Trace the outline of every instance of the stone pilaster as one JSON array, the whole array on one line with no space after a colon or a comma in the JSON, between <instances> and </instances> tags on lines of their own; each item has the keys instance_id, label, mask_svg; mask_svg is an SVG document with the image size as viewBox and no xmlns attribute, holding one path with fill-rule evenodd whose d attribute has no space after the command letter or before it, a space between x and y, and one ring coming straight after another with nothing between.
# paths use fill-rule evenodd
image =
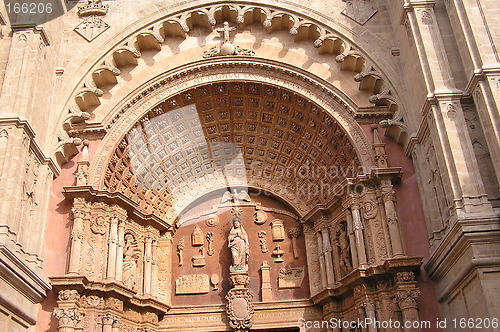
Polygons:
<instances>
[{"instance_id":1,"label":"stone pilaster","mask_svg":"<svg viewBox=\"0 0 500 332\"><path fill-rule=\"evenodd\" d=\"M86 204L84 198L75 198L73 204L72 212L73 216L73 223L71 235L71 251L69 264L68 273L69 274L77 275L81 273L81 266L83 250L84 228L84 219L87 212Z\"/></svg>"}]
</instances>

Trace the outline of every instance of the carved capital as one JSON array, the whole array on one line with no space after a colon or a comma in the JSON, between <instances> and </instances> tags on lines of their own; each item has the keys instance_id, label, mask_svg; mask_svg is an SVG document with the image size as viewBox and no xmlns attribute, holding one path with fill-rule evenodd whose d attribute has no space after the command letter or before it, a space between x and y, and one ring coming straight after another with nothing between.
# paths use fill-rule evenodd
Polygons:
<instances>
[{"instance_id":1,"label":"carved capital","mask_svg":"<svg viewBox=\"0 0 500 332\"><path fill-rule=\"evenodd\" d=\"M79 323L81 319L79 310L75 307L71 308L56 308L53 313L56 318L58 319L59 323L59 329L66 328L75 328L78 323Z\"/></svg>"},{"instance_id":2,"label":"carved capital","mask_svg":"<svg viewBox=\"0 0 500 332\"><path fill-rule=\"evenodd\" d=\"M413 309L417 309L417 301L421 292L417 289L410 289L408 290L398 290L395 299L397 303L401 310Z\"/></svg>"},{"instance_id":3,"label":"carved capital","mask_svg":"<svg viewBox=\"0 0 500 332\"><path fill-rule=\"evenodd\" d=\"M291 228L288 230L288 234L290 238L298 238L298 236L299 236L301 232L299 228Z\"/></svg>"},{"instance_id":4,"label":"carved capital","mask_svg":"<svg viewBox=\"0 0 500 332\"><path fill-rule=\"evenodd\" d=\"M118 317L115 316L108 313L102 316L102 323L104 326L109 325L115 325L119 323Z\"/></svg>"}]
</instances>

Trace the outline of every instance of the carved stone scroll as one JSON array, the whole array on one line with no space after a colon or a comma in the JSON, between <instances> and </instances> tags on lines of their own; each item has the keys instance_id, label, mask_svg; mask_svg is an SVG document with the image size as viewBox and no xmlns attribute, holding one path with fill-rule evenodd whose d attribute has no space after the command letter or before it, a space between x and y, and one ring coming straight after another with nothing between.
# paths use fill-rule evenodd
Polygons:
<instances>
[{"instance_id":1,"label":"carved stone scroll","mask_svg":"<svg viewBox=\"0 0 500 332\"><path fill-rule=\"evenodd\" d=\"M281 268L279 274L278 281L278 285L279 289L296 288L301 287L304 277L304 268L303 267L299 268Z\"/></svg>"},{"instance_id":2,"label":"carved stone scroll","mask_svg":"<svg viewBox=\"0 0 500 332\"><path fill-rule=\"evenodd\" d=\"M175 283L176 287L176 294L199 294L208 293L210 290L209 276L206 274L194 274L192 275L183 275L178 278Z\"/></svg>"}]
</instances>

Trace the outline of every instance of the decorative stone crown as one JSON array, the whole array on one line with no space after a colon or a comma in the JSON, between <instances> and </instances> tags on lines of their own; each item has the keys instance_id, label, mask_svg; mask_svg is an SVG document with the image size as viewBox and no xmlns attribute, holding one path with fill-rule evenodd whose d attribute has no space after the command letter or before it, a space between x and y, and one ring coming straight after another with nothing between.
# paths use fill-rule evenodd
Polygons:
<instances>
[{"instance_id":1,"label":"decorative stone crown","mask_svg":"<svg viewBox=\"0 0 500 332\"><path fill-rule=\"evenodd\" d=\"M102 0L88 0L86 4L78 7L78 11L79 15L83 17L93 15L106 15L110 6L102 3Z\"/></svg>"}]
</instances>

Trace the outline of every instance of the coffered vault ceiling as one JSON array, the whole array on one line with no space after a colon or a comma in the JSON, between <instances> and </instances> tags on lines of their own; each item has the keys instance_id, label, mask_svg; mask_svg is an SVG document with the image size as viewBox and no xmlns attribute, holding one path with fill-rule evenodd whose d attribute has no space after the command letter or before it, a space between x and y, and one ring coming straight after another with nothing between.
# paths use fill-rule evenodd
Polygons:
<instances>
[{"instance_id":1,"label":"coffered vault ceiling","mask_svg":"<svg viewBox=\"0 0 500 332\"><path fill-rule=\"evenodd\" d=\"M167 100L148 112L124 138L116 149L106 172L104 188L112 192L121 192L137 203L144 213L151 213L161 218L170 218L178 213L194 200L215 189L231 187L250 187L263 189L284 199L303 216L319 205L329 205L335 198L340 182L358 173L360 163L356 152L344 131L328 113L316 105L289 90L260 83L222 82L192 88Z\"/></svg>"}]
</instances>

